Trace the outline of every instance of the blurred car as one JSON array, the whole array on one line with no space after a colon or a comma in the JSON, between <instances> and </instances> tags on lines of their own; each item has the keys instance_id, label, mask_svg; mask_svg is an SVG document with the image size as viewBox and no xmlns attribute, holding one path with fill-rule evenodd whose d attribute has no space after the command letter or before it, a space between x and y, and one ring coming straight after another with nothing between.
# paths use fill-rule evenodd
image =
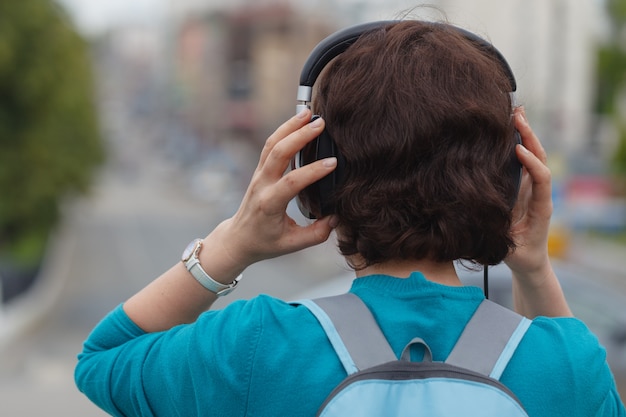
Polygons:
<instances>
[{"instance_id":1,"label":"blurred car","mask_svg":"<svg viewBox=\"0 0 626 417\"><path fill-rule=\"evenodd\" d=\"M571 238L571 231L563 223L555 222L554 221L550 227L548 237L548 253L552 258L565 259L569 254Z\"/></svg>"},{"instance_id":2,"label":"blurred car","mask_svg":"<svg viewBox=\"0 0 626 417\"><path fill-rule=\"evenodd\" d=\"M553 267L558 277L570 307L576 317L583 321L596 336L607 351L607 360L615 376L622 396L626 396L626 292L617 290L604 284L593 276L567 266L567 264L553 260ZM491 300L509 308L513 308L511 271L504 263L489 268L488 292ZM296 299L314 298L342 293L348 291L354 278L354 273L346 273L317 286L299 295ZM457 264L457 273L464 284L483 288L483 271L472 271Z\"/></svg>"}]
</instances>

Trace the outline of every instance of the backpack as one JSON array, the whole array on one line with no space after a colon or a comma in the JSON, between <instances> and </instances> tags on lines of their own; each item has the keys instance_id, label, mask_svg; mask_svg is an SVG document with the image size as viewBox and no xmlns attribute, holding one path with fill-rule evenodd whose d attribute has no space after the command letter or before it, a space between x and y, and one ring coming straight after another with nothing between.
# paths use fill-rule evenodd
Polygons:
<instances>
[{"instance_id":1,"label":"backpack","mask_svg":"<svg viewBox=\"0 0 626 417\"><path fill-rule=\"evenodd\" d=\"M453 416L508 417L527 416L522 405L512 392L498 380L531 322L518 314L488 300L484 300L468 323L445 362L433 362L431 350L423 340L416 337L406 346L399 360L395 355L367 306L354 294L348 293L343 295L296 302L308 308L320 322L348 375L330 394L320 408L317 415L321 417L352 416L417 416L440 417ZM419 362L411 361L412 351L417 357L417 350L423 350L423 359Z\"/></svg>"}]
</instances>

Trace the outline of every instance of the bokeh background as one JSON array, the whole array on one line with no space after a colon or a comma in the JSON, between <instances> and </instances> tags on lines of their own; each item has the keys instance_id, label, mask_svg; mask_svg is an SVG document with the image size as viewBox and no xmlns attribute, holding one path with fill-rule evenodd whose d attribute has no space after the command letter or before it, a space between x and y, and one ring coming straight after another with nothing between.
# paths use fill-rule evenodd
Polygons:
<instances>
[{"instance_id":1,"label":"bokeh background","mask_svg":"<svg viewBox=\"0 0 626 417\"><path fill-rule=\"evenodd\" d=\"M266 136L293 113L300 69L313 46L328 34L351 24L407 16L450 21L489 39L506 57L518 79L518 99L547 150L554 179L554 212L549 249L571 295L572 309L595 331L606 348L623 397L626 392L626 276L622 263L626 255L626 0L433 0L428 2L397 0L134 0L0 0L0 415L5 416L104 416L74 389L72 371L83 339L103 315L177 261L189 240L203 235L236 210ZM240 289L218 305L263 293L293 299L323 285L331 287L347 270L330 240L326 245L250 267ZM294 207L288 208L297 221L304 221Z\"/></svg>"}]
</instances>

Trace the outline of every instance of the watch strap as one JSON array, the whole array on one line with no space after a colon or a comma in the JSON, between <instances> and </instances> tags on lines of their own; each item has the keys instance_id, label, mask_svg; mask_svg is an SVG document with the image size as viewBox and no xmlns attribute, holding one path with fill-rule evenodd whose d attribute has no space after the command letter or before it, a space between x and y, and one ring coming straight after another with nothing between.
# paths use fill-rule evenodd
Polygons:
<instances>
[{"instance_id":1,"label":"watch strap","mask_svg":"<svg viewBox=\"0 0 626 417\"><path fill-rule=\"evenodd\" d=\"M188 247L189 255L183 254L183 262L186 268L199 283L208 290L214 293L218 296L223 296L228 294L233 291L242 278L242 274L239 275L234 281L229 284L223 284L214 280L202 267L199 260L198 255L202 245L202 239L195 239Z\"/></svg>"},{"instance_id":2,"label":"watch strap","mask_svg":"<svg viewBox=\"0 0 626 417\"><path fill-rule=\"evenodd\" d=\"M218 296L223 296L228 294L233 291L243 276L240 274L234 281L229 284L223 284L216 281L206 273L200 264L198 258L191 258L186 265L188 270L201 285Z\"/></svg>"}]
</instances>

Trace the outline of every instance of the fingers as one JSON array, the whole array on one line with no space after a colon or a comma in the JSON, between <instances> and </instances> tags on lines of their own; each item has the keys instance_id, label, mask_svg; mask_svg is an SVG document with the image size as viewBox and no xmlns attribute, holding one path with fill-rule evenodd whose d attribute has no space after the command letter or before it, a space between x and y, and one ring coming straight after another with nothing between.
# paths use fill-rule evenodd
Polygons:
<instances>
[{"instance_id":1,"label":"fingers","mask_svg":"<svg viewBox=\"0 0 626 417\"><path fill-rule=\"evenodd\" d=\"M528 171L533 179L533 183L546 183L551 181L551 175L547 165L547 155L539 140L528 123L523 107L520 107L515 110L515 121L516 127L520 133L522 140L522 145L517 146L516 151L518 158L522 164Z\"/></svg>"},{"instance_id":2,"label":"fingers","mask_svg":"<svg viewBox=\"0 0 626 417\"><path fill-rule=\"evenodd\" d=\"M530 201L534 203L534 208L547 215L551 215L551 172L547 165L547 155L539 140L531 128L524 114L523 108L519 108L515 110L516 126L522 137L523 145L517 145L516 150L517 157L521 163L526 169L532 182L530 193Z\"/></svg>"},{"instance_id":3,"label":"fingers","mask_svg":"<svg viewBox=\"0 0 626 417\"><path fill-rule=\"evenodd\" d=\"M283 139L276 143L268 155L262 170L268 177L273 179L281 177L297 152L303 148L309 142L310 142L321 134L324 127L324 122L321 118L316 120L308 124L293 132Z\"/></svg>"},{"instance_id":4,"label":"fingers","mask_svg":"<svg viewBox=\"0 0 626 417\"><path fill-rule=\"evenodd\" d=\"M320 219L305 227L300 227L296 229L295 234L291 236L292 245L295 245L295 249L299 250L313 246L325 242L329 237L331 232L336 226L336 216L327 216L327 217Z\"/></svg>"},{"instance_id":5,"label":"fingers","mask_svg":"<svg viewBox=\"0 0 626 417\"><path fill-rule=\"evenodd\" d=\"M283 210L289 200L293 199L304 188L327 175L334 170L337 164L336 158L329 158L317 161L295 170L284 173L295 154L309 142L320 135L324 127L324 122L321 118L309 123L310 111L306 110L298 115L293 117L277 129L268 139L262 153L257 173L256 185L263 185L264 191L259 197L262 208L268 212L273 212L277 210Z\"/></svg>"},{"instance_id":6,"label":"fingers","mask_svg":"<svg viewBox=\"0 0 626 417\"><path fill-rule=\"evenodd\" d=\"M336 168L337 158L328 158L311 163L297 169L285 172L295 154L309 142L321 134L324 127L324 121L320 118L310 123L311 110L305 110L284 123L269 137L262 152L257 170L249 188L247 202L254 196L253 200L258 209L265 213L275 213L284 212L288 202L307 186L329 174Z\"/></svg>"},{"instance_id":7,"label":"fingers","mask_svg":"<svg viewBox=\"0 0 626 417\"><path fill-rule=\"evenodd\" d=\"M303 147L308 142L320 134L323 128L324 122L320 120L310 124L311 114L310 110L303 110L281 125L267 140L260 156L259 167L264 167L269 157L273 152L276 159L289 161L297 151ZM284 144L282 144L285 140L292 141L297 140L296 149L292 151L293 146L286 150L284 148ZM287 155L288 151L292 153Z\"/></svg>"},{"instance_id":8,"label":"fingers","mask_svg":"<svg viewBox=\"0 0 626 417\"><path fill-rule=\"evenodd\" d=\"M268 187L262 195L258 197L260 199L259 204L262 211L270 213L284 210L288 202L294 198L299 192L309 185L331 173L337 167L337 159L334 157L320 160L295 170L289 172L276 181L272 187Z\"/></svg>"},{"instance_id":9,"label":"fingers","mask_svg":"<svg viewBox=\"0 0 626 417\"><path fill-rule=\"evenodd\" d=\"M286 174L277 182L275 191L278 199L290 200L296 196L304 188L331 173L337 167L337 157L332 157L316 161L314 163L308 164L296 170L294 170Z\"/></svg>"},{"instance_id":10,"label":"fingers","mask_svg":"<svg viewBox=\"0 0 626 417\"><path fill-rule=\"evenodd\" d=\"M547 163L547 155L537 136L535 134L530 126L526 117L524 107L519 107L514 110L515 116L515 124L517 129L520 133L522 138L522 143L524 147L537 156L542 163Z\"/></svg>"},{"instance_id":11,"label":"fingers","mask_svg":"<svg viewBox=\"0 0 626 417\"><path fill-rule=\"evenodd\" d=\"M534 185L550 185L552 174L551 176L550 170L541 160L523 145L517 145L516 151L517 157L529 174Z\"/></svg>"}]
</instances>

